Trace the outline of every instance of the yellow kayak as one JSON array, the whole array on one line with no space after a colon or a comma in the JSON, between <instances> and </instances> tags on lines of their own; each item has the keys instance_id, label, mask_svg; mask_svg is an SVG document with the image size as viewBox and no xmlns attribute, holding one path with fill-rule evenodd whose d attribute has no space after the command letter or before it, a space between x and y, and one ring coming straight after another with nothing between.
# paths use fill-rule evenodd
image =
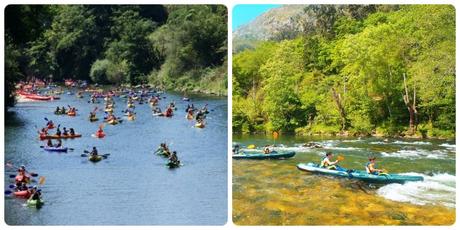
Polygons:
<instances>
[{"instance_id":1,"label":"yellow kayak","mask_svg":"<svg viewBox=\"0 0 460 230\"><path fill-rule=\"evenodd\" d=\"M135 115L130 115L132 116L128 116L128 120L131 121L135 120Z\"/></svg>"}]
</instances>

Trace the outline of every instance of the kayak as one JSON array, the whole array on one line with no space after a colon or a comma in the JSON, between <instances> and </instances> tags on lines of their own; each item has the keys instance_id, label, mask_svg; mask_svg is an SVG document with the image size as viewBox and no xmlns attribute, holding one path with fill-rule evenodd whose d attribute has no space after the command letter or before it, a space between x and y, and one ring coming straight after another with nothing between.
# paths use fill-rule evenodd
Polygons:
<instances>
[{"instance_id":1,"label":"kayak","mask_svg":"<svg viewBox=\"0 0 460 230\"><path fill-rule=\"evenodd\" d=\"M127 107L129 108L133 108L134 106L134 104L128 104Z\"/></svg>"},{"instance_id":2,"label":"kayak","mask_svg":"<svg viewBox=\"0 0 460 230\"><path fill-rule=\"evenodd\" d=\"M105 112L113 112L113 109L111 108L107 108L109 109L105 109Z\"/></svg>"},{"instance_id":3,"label":"kayak","mask_svg":"<svg viewBox=\"0 0 460 230\"><path fill-rule=\"evenodd\" d=\"M94 155L90 156L89 155L88 160L93 162L97 162L101 160L102 160L102 156L98 155L96 155L92 156Z\"/></svg>"},{"instance_id":4,"label":"kayak","mask_svg":"<svg viewBox=\"0 0 460 230\"><path fill-rule=\"evenodd\" d=\"M90 122L94 122L99 120L99 118L95 117L93 118L91 117L89 118Z\"/></svg>"},{"instance_id":5,"label":"kayak","mask_svg":"<svg viewBox=\"0 0 460 230\"><path fill-rule=\"evenodd\" d=\"M68 112L67 115L70 116L76 116L76 112Z\"/></svg>"},{"instance_id":6,"label":"kayak","mask_svg":"<svg viewBox=\"0 0 460 230\"><path fill-rule=\"evenodd\" d=\"M25 198L29 198L30 194L31 193L27 190L22 190L24 191L16 191L12 193L17 197Z\"/></svg>"},{"instance_id":7,"label":"kayak","mask_svg":"<svg viewBox=\"0 0 460 230\"><path fill-rule=\"evenodd\" d=\"M76 135L59 135L61 136L55 135L40 135L40 139L60 139L75 138L79 138L83 135L79 134L74 134Z\"/></svg>"},{"instance_id":8,"label":"kayak","mask_svg":"<svg viewBox=\"0 0 460 230\"><path fill-rule=\"evenodd\" d=\"M175 168L180 167L180 161L174 162L170 162L172 161L169 162L165 165L169 168Z\"/></svg>"},{"instance_id":9,"label":"kayak","mask_svg":"<svg viewBox=\"0 0 460 230\"><path fill-rule=\"evenodd\" d=\"M135 116L133 114L132 116L128 116L127 118L130 122L131 121L135 120Z\"/></svg>"},{"instance_id":10,"label":"kayak","mask_svg":"<svg viewBox=\"0 0 460 230\"><path fill-rule=\"evenodd\" d=\"M64 112L59 112L55 111L54 114L57 115L64 115L68 113Z\"/></svg>"},{"instance_id":11,"label":"kayak","mask_svg":"<svg viewBox=\"0 0 460 230\"><path fill-rule=\"evenodd\" d=\"M97 133L96 131L96 133L91 136L98 138L102 138L105 137L105 133Z\"/></svg>"},{"instance_id":12,"label":"kayak","mask_svg":"<svg viewBox=\"0 0 460 230\"><path fill-rule=\"evenodd\" d=\"M296 153L292 151L285 151L281 152L273 151L271 153L267 154L260 152L256 152L252 153L250 152L240 151L240 153L236 154L235 154L231 157L234 159L284 159L289 158L295 156Z\"/></svg>"},{"instance_id":13,"label":"kayak","mask_svg":"<svg viewBox=\"0 0 460 230\"><path fill-rule=\"evenodd\" d=\"M319 165L311 162L306 164L304 163L298 164L297 167L300 170L315 173L340 177L358 180L360 180L368 183L381 184L397 183L402 184L412 181L422 181L425 179L421 176L417 176L398 174L389 174L383 173L375 175L374 174L370 174L365 171L357 170L349 170L344 168L340 168L340 170L332 170L324 168L319 167Z\"/></svg>"},{"instance_id":14,"label":"kayak","mask_svg":"<svg viewBox=\"0 0 460 230\"><path fill-rule=\"evenodd\" d=\"M193 119L193 115L191 115L187 113L186 118L186 119L190 120Z\"/></svg>"},{"instance_id":15,"label":"kayak","mask_svg":"<svg viewBox=\"0 0 460 230\"><path fill-rule=\"evenodd\" d=\"M51 147L45 146L44 149L45 151L56 152L67 152L68 150L68 148L66 147Z\"/></svg>"},{"instance_id":16,"label":"kayak","mask_svg":"<svg viewBox=\"0 0 460 230\"><path fill-rule=\"evenodd\" d=\"M162 113L154 113L151 115L156 116L164 116L164 114Z\"/></svg>"},{"instance_id":17,"label":"kayak","mask_svg":"<svg viewBox=\"0 0 460 230\"><path fill-rule=\"evenodd\" d=\"M119 123L117 120L110 120L109 119L108 124L115 125Z\"/></svg>"},{"instance_id":18,"label":"kayak","mask_svg":"<svg viewBox=\"0 0 460 230\"><path fill-rule=\"evenodd\" d=\"M37 208L42 206L44 203L45 202L41 199L36 200L30 199L28 200L27 201L27 206L32 207L37 207Z\"/></svg>"},{"instance_id":19,"label":"kayak","mask_svg":"<svg viewBox=\"0 0 460 230\"><path fill-rule=\"evenodd\" d=\"M190 101L190 98L186 97L183 97L182 100L185 101Z\"/></svg>"},{"instance_id":20,"label":"kayak","mask_svg":"<svg viewBox=\"0 0 460 230\"><path fill-rule=\"evenodd\" d=\"M205 126L205 124L203 123L197 123L196 122L195 127L200 128L204 128Z\"/></svg>"}]
</instances>

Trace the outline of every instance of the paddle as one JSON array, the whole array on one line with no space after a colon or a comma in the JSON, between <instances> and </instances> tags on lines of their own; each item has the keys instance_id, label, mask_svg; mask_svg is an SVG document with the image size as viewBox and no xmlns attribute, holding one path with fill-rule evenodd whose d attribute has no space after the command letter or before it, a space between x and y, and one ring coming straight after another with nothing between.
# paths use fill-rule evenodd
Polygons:
<instances>
[{"instance_id":1,"label":"paddle","mask_svg":"<svg viewBox=\"0 0 460 230\"><path fill-rule=\"evenodd\" d=\"M8 162L7 164L6 162L6 166L12 168L18 169L20 167L16 167L12 164ZM29 172L26 171L29 175L33 177L37 177L38 175L37 173ZM10 175L10 178L15 178L16 175Z\"/></svg>"},{"instance_id":2,"label":"paddle","mask_svg":"<svg viewBox=\"0 0 460 230\"><path fill-rule=\"evenodd\" d=\"M68 150L72 151L76 150L73 148L67 148ZM45 148L47 146L40 146L40 148ZM54 146L53 145L53 147L54 147Z\"/></svg>"},{"instance_id":3,"label":"paddle","mask_svg":"<svg viewBox=\"0 0 460 230\"><path fill-rule=\"evenodd\" d=\"M338 161L342 161L346 159L341 155L338 155L337 159Z\"/></svg>"},{"instance_id":4,"label":"paddle","mask_svg":"<svg viewBox=\"0 0 460 230\"><path fill-rule=\"evenodd\" d=\"M98 155L104 158L105 160L110 154L111 153L107 153L107 154ZM81 154L81 157L88 157L88 154ZM82 152L87 153L91 153L89 151L85 150Z\"/></svg>"}]
</instances>

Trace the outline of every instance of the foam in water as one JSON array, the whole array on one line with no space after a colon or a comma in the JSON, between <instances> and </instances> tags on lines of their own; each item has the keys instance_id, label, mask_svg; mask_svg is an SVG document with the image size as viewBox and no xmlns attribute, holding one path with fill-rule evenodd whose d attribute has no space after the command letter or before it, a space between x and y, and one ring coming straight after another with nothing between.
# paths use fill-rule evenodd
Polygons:
<instances>
[{"instance_id":1,"label":"foam in water","mask_svg":"<svg viewBox=\"0 0 460 230\"><path fill-rule=\"evenodd\" d=\"M451 150L455 151L456 147L456 145L454 144L444 143L439 146L441 146Z\"/></svg>"},{"instance_id":2,"label":"foam in water","mask_svg":"<svg viewBox=\"0 0 460 230\"><path fill-rule=\"evenodd\" d=\"M418 205L425 205L429 204L438 205L443 205L448 207L455 208L456 184L455 176L447 173L440 174L436 174L432 176L416 173L407 173L404 175L416 175L424 177L424 181L414 182L410 182L403 184L390 184L382 187L377 190L377 194L387 199L402 202L409 202Z\"/></svg>"},{"instance_id":3,"label":"foam in water","mask_svg":"<svg viewBox=\"0 0 460 230\"><path fill-rule=\"evenodd\" d=\"M431 145L431 143L429 142L417 141L413 142L399 141L394 141L393 144L406 145Z\"/></svg>"},{"instance_id":4,"label":"foam in water","mask_svg":"<svg viewBox=\"0 0 460 230\"><path fill-rule=\"evenodd\" d=\"M409 159L418 158L441 159L445 159L448 157L447 152L446 152L442 150L435 150L431 151L419 149L415 150L400 150L396 152L389 153L385 152L381 152L382 157L386 157L405 158L411 158Z\"/></svg>"}]
</instances>

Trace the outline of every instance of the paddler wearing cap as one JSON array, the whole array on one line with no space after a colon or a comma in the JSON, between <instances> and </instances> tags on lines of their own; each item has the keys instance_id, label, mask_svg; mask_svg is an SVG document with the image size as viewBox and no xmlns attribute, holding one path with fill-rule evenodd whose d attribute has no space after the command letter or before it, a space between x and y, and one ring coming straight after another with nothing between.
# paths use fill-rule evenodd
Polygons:
<instances>
[{"instance_id":1,"label":"paddler wearing cap","mask_svg":"<svg viewBox=\"0 0 460 230\"><path fill-rule=\"evenodd\" d=\"M376 163L376 158L375 156L371 156L368 158L369 160L366 164L366 172L370 174L373 174L378 175L378 174L383 172L385 170L379 169L377 168Z\"/></svg>"}]
</instances>

